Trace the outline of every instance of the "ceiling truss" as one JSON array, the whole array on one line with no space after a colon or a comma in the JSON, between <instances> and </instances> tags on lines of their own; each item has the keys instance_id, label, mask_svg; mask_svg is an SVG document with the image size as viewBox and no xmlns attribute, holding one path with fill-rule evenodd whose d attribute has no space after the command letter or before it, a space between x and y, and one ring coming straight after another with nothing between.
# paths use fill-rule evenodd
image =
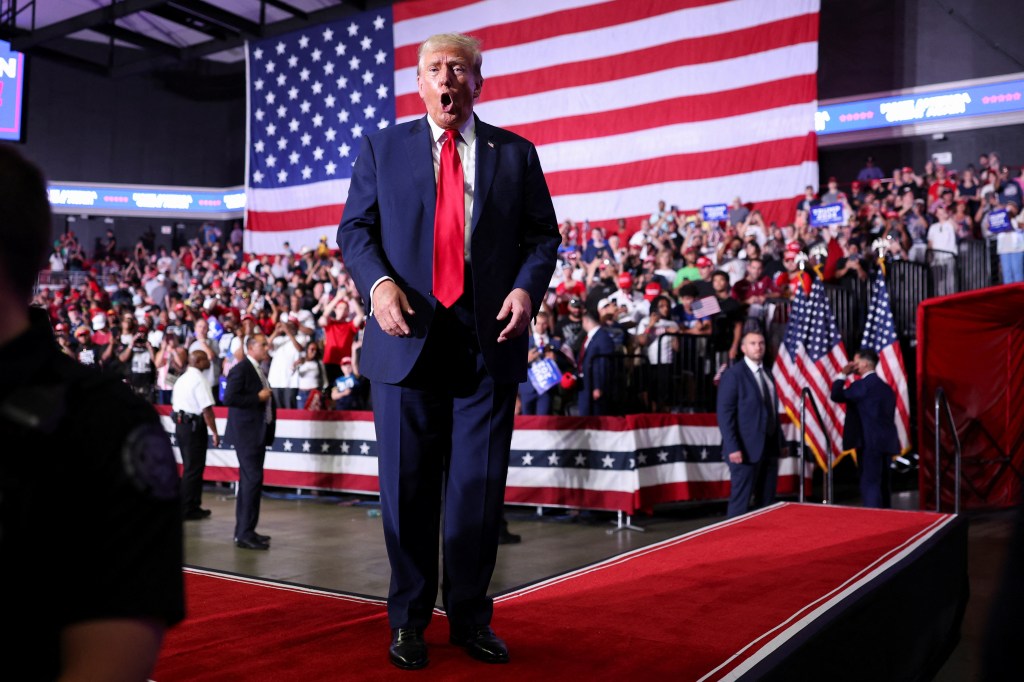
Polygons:
<instances>
[{"instance_id":1,"label":"ceiling truss","mask_svg":"<svg viewBox=\"0 0 1024 682\"><path fill-rule=\"evenodd\" d=\"M240 0L251 5L259 2L259 17L255 21L230 10L239 6L239 0L228 2L213 0L102 0L105 5L44 25L37 25L40 3L64 0L0 0L0 39L10 42L12 49L29 55L36 54L82 69L112 77L121 77L165 69L202 69L203 58L241 47L249 39L272 37L311 25L337 20L358 12L393 4L387 0L337 0L336 4L310 11L297 6L300 0ZM169 32L159 30L167 23L188 29L197 38L184 44ZM85 31L107 37L106 43L76 39L76 34ZM268 7L285 18L270 22L267 18Z\"/></svg>"}]
</instances>

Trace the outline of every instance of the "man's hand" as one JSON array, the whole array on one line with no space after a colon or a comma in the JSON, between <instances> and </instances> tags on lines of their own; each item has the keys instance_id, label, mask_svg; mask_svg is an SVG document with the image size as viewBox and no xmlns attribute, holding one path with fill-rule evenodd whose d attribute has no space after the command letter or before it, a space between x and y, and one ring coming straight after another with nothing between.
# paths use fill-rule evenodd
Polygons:
<instances>
[{"instance_id":1,"label":"man's hand","mask_svg":"<svg viewBox=\"0 0 1024 682\"><path fill-rule=\"evenodd\" d=\"M219 447L220 443L220 438L218 434L213 432L212 437L212 441L214 448Z\"/></svg>"},{"instance_id":2,"label":"man's hand","mask_svg":"<svg viewBox=\"0 0 1024 682\"><path fill-rule=\"evenodd\" d=\"M265 402L271 398L272 392L270 388L262 388L258 394L258 398L260 402Z\"/></svg>"},{"instance_id":3,"label":"man's hand","mask_svg":"<svg viewBox=\"0 0 1024 682\"><path fill-rule=\"evenodd\" d=\"M415 313L403 291L392 280L383 280L375 289L373 293L373 315L384 332L392 336L405 337L410 335L411 330L405 319L405 315L414 315Z\"/></svg>"},{"instance_id":4,"label":"man's hand","mask_svg":"<svg viewBox=\"0 0 1024 682\"><path fill-rule=\"evenodd\" d=\"M743 456L741 451L736 451L728 454L728 460L735 464L743 464Z\"/></svg>"},{"instance_id":5,"label":"man's hand","mask_svg":"<svg viewBox=\"0 0 1024 682\"><path fill-rule=\"evenodd\" d=\"M517 288L511 291L506 298L496 318L498 320L510 317L508 325L500 332L497 341L501 343L521 335L528 330L532 311L532 304L529 296L525 290Z\"/></svg>"},{"instance_id":6,"label":"man's hand","mask_svg":"<svg viewBox=\"0 0 1024 682\"><path fill-rule=\"evenodd\" d=\"M596 400L600 400L602 396L602 392L600 388L595 388L593 389L592 390L592 399L596 401Z\"/></svg>"}]
</instances>

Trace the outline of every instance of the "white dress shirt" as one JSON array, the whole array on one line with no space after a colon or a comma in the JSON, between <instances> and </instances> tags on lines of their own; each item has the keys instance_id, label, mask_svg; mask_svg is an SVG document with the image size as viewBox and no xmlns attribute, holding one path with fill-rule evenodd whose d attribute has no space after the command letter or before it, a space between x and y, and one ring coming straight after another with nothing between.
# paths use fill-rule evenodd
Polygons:
<instances>
[{"instance_id":1,"label":"white dress shirt","mask_svg":"<svg viewBox=\"0 0 1024 682\"><path fill-rule=\"evenodd\" d=\"M464 255L467 263L471 261L470 247L471 241L471 232L470 227L473 215L476 160L476 147L475 118L471 116L458 131L462 139L456 138L463 171L464 183L465 204ZM435 179L436 183L439 177L440 153L443 146L445 130L436 124L428 115L427 120L430 127L433 143L432 152Z\"/></svg>"},{"instance_id":2,"label":"white dress shirt","mask_svg":"<svg viewBox=\"0 0 1024 682\"><path fill-rule=\"evenodd\" d=\"M471 226L474 204L474 195L476 172L476 148L475 117L471 115L459 130L460 139L456 141L463 171L465 202L464 256L467 263L471 262ZM434 143L431 147L435 179L437 183L440 167L440 154L444 138L444 129L437 125L428 115L427 120ZM383 276L372 284L369 294L371 308L369 312L372 316L372 299L374 291L381 282L394 279L389 276Z\"/></svg>"},{"instance_id":3,"label":"white dress shirt","mask_svg":"<svg viewBox=\"0 0 1024 682\"><path fill-rule=\"evenodd\" d=\"M753 374L759 390L763 398L763 387L758 376L758 371L764 371L765 382L771 395L769 396L774 406L775 402L774 399L775 397L774 378L769 374L762 364L757 363L744 356L744 360L747 366Z\"/></svg>"},{"instance_id":4,"label":"white dress shirt","mask_svg":"<svg viewBox=\"0 0 1024 682\"><path fill-rule=\"evenodd\" d=\"M172 411L181 412L193 415L200 415L206 407L210 407L214 405L211 387L204 377L203 373L195 367L189 366L174 384L172 392Z\"/></svg>"}]
</instances>

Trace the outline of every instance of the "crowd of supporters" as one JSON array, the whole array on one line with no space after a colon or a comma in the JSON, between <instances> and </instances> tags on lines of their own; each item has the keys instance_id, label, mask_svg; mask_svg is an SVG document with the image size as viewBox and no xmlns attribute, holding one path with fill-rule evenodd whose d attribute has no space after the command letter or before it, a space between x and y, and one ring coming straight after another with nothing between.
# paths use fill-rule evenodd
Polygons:
<instances>
[{"instance_id":1,"label":"crowd of supporters","mask_svg":"<svg viewBox=\"0 0 1024 682\"><path fill-rule=\"evenodd\" d=\"M808 292L814 277L835 282L866 281L879 258L936 263L955 258L962 244L974 240L994 240L1003 282L1024 281L1024 235L1016 222L1022 195L1021 179L993 151L958 173L928 161L922 169L896 168L888 177L869 160L856 179L842 186L832 177L819 193L807 186L789 225L766 223L756 207L736 197L729 205L728 220L709 222L662 202L636 226L622 221L611 233L567 220L561 225L562 243L547 298L531 330L530 360L558 370L553 388L533 379L520 387L524 414L573 414L579 388L578 367L587 337L583 317L589 315L608 331L614 341L617 385L608 388L630 394L611 409L669 411L687 409L698 386L677 373L681 355L695 356L714 375L738 357L741 332L751 325L772 336L780 305L802 288ZM143 239L126 249L112 232L86 249L69 230L54 243L49 276L37 290L35 304L48 310L61 348L80 361L123 376L136 391L157 403L168 403L174 380L186 369L188 352L203 349L212 359L208 377L216 397L230 368L242 358L245 337L258 329L270 337L272 352L267 377L280 406L303 409L359 409L371 407L368 388L357 368L365 311L340 257L324 236L318 243L280 254L253 256L243 252L240 227L226 236L212 223L175 252ZM845 224L824 228L812 227L809 217L813 206L838 203L844 207ZM1009 230L990 233L990 218L1004 211Z\"/></svg>"}]
</instances>

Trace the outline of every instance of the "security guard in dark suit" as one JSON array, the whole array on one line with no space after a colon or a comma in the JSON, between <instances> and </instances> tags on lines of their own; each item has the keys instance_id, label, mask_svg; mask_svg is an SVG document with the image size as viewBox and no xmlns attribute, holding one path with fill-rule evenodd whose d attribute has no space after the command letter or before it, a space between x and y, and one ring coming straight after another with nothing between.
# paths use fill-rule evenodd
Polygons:
<instances>
[{"instance_id":1,"label":"security guard in dark suit","mask_svg":"<svg viewBox=\"0 0 1024 682\"><path fill-rule=\"evenodd\" d=\"M891 458L900 452L899 439L895 424L896 410L896 397L893 389L874 372L880 359L872 348L863 348L855 354L855 360L843 368L843 374L833 381L831 395L833 402L847 404L843 438L843 449L856 449L860 471L860 490L864 507L890 508L891 498L889 475ZM861 379L845 387L846 376L855 372Z\"/></svg>"},{"instance_id":2,"label":"security guard in dark suit","mask_svg":"<svg viewBox=\"0 0 1024 682\"><path fill-rule=\"evenodd\" d=\"M754 509L773 504L775 497L780 456L783 452L782 432L778 416L778 395L771 375L764 365L765 337L757 331L746 332L741 341L742 360L731 366L723 373L719 384L717 400L717 415L722 441L722 455L730 470L730 495L727 511L729 519L747 513L753 497Z\"/></svg>"},{"instance_id":3,"label":"security guard in dark suit","mask_svg":"<svg viewBox=\"0 0 1024 682\"><path fill-rule=\"evenodd\" d=\"M274 440L276 425L276 407L272 391L260 366L268 358L268 339L262 334L254 334L246 340L246 356L229 372L224 401L229 410L224 440L234 445L239 464L239 483L236 504L236 523L233 541L238 548L253 550L268 550L271 538L256 531L259 518L266 449Z\"/></svg>"},{"instance_id":4,"label":"security guard in dark suit","mask_svg":"<svg viewBox=\"0 0 1024 682\"><path fill-rule=\"evenodd\" d=\"M39 171L9 146L0 146L0 481L0 618L5 635L0 650L0 668L23 680L82 679L146 679L155 663L164 629L183 618L182 544L177 471L170 445L154 410L119 380L83 366L61 352L52 335L45 311L27 308L35 278L48 250L50 219L45 183Z\"/></svg>"}]
</instances>

